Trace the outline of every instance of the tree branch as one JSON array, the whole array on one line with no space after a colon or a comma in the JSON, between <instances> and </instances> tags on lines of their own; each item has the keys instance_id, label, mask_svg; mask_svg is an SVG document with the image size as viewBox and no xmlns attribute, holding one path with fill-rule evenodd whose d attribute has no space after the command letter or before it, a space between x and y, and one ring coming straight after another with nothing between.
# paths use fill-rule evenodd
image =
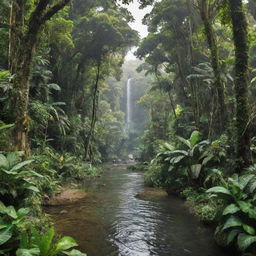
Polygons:
<instances>
[{"instance_id":1,"label":"tree branch","mask_svg":"<svg viewBox=\"0 0 256 256\"><path fill-rule=\"evenodd\" d=\"M71 0L63 0L61 1L50 8L43 16L40 21L40 24L43 24L53 16L60 10L64 8Z\"/></svg>"},{"instance_id":2,"label":"tree branch","mask_svg":"<svg viewBox=\"0 0 256 256\"><path fill-rule=\"evenodd\" d=\"M40 0L40 1L37 5L36 9L34 11L31 15L29 21L29 25L31 28L34 24L34 21L40 19L40 16L41 18L44 11L47 7L50 1L51 0Z\"/></svg>"}]
</instances>

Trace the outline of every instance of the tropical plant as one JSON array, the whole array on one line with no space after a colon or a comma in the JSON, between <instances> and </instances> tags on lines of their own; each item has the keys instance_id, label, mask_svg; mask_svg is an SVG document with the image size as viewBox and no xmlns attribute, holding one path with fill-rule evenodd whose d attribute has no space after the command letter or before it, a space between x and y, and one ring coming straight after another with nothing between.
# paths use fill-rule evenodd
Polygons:
<instances>
[{"instance_id":1,"label":"tropical plant","mask_svg":"<svg viewBox=\"0 0 256 256\"><path fill-rule=\"evenodd\" d=\"M66 236L57 239L56 236L54 227L51 227L43 234L34 228L33 227L31 231L31 235L27 232L22 232L20 238L21 243L20 244L20 248L16 251L16 256L54 256L58 255L79 256L86 256L86 254L79 251L75 249L69 250L77 245L76 241L72 237Z\"/></svg>"},{"instance_id":2,"label":"tropical plant","mask_svg":"<svg viewBox=\"0 0 256 256\"><path fill-rule=\"evenodd\" d=\"M226 208L223 210L221 219L219 224L215 232L216 235L223 234L226 238L226 244L236 243L239 249L243 252L250 250L251 246L256 244L256 227L255 223L256 217L255 194L256 188L256 174L248 174L240 175L235 174L226 181L222 179L221 185L209 189L207 192L225 201L227 204Z\"/></svg>"},{"instance_id":3,"label":"tropical plant","mask_svg":"<svg viewBox=\"0 0 256 256\"><path fill-rule=\"evenodd\" d=\"M5 255L5 253L11 249L8 245L5 245L11 240L16 239L15 234L20 231L25 229L28 224L28 223L25 218L29 212L29 208L20 208L17 212L13 206L5 206L0 200L0 253L1 255Z\"/></svg>"},{"instance_id":4,"label":"tropical plant","mask_svg":"<svg viewBox=\"0 0 256 256\"><path fill-rule=\"evenodd\" d=\"M181 137L177 137L181 145L177 149L173 149L173 147L166 143L165 144L167 151L160 152L156 157L156 161L157 160L168 165L168 172L170 173L179 169L185 168L185 174L192 179L198 179L201 171L208 161L208 156L205 152L205 148L211 143L207 140L200 141L201 133L195 130L191 135L189 139L185 139Z\"/></svg>"},{"instance_id":5,"label":"tropical plant","mask_svg":"<svg viewBox=\"0 0 256 256\"><path fill-rule=\"evenodd\" d=\"M12 152L5 155L0 153L0 197L4 201L11 200L13 203L18 196L20 200L25 196L28 191L39 192L38 188L36 186L36 178L43 178L43 176L32 170L26 167L34 161L30 160L22 161L21 158L22 152Z\"/></svg>"}]
</instances>

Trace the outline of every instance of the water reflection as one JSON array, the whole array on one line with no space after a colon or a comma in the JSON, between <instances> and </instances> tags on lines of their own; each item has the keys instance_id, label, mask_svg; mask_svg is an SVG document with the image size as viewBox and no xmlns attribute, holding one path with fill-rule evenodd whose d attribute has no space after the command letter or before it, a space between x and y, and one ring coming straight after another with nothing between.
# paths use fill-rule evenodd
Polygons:
<instances>
[{"instance_id":1,"label":"water reflection","mask_svg":"<svg viewBox=\"0 0 256 256\"><path fill-rule=\"evenodd\" d=\"M148 201L139 199L134 196L143 190L143 176L139 173L132 173L123 169L114 169L105 173L102 178L90 184L85 184L85 189L89 194L88 198L83 200L77 204L63 207L58 207L48 208L47 212L53 216L58 231L63 234L74 236L80 245L80 249L87 252L88 256L184 256L188 255L195 256L225 256L216 246L213 241L211 232L199 223L197 219L190 215L180 200L163 196L156 201Z\"/></svg>"}]
</instances>

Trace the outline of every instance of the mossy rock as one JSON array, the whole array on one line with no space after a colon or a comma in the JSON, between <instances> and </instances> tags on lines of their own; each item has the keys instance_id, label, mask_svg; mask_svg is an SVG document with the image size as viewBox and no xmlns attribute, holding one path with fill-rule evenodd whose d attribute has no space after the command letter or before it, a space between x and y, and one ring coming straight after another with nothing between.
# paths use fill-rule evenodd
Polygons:
<instances>
[{"instance_id":1,"label":"mossy rock","mask_svg":"<svg viewBox=\"0 0 256 256\"><path fill-rule=\"evenodd\" d=\"M52 197L44 203L46 206L52 206L65 205L77 202L86 197L87 195L84 191L77 189L69 189L65 190L59 194L53 197Z\"/></svg>"},{"instance_id":2,"label":"mossy rock","mask_svg":"<svg viewBox=\"0 0 256 256\"><path fill-rule=\"evenodd\" d=\"M167 196L167 194L164 190L157 188L146 188L145 190L137 194L135 197L143 200L153 201L157 201Z\"/></svg>"}]
</instances>

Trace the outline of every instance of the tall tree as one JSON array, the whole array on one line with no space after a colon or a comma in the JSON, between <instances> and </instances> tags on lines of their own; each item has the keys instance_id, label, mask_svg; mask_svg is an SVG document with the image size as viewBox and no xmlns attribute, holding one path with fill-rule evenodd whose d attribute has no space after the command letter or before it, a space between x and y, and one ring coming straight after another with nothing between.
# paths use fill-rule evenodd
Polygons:
<instances>
[{"instance_id":1,"label":"tall tree","mask_svg":"<svg viewBox=\"0 0 256 256\"><path fill-rule=\"evenodd\" d=\"M211 64L213 69L215 80L214 84L216 89L217 106L217 110L214 114L215 118L215 122L218 124L219 132L221 133L225 130L227 121L227 111L225 103L225 99L224 86L221 77L221 70L219 52L215 33L212 22L213 14L211 13L215 10L214 6L218 5L220 1L214 1L211 5L209 0L200 0L199 3L201 16L204 26L205 33L210 51L211 55Z\"/></svg>"},{"instance_id":2,"label":"tall tree","mask_svg":"<svg viewBox=\"0 0 256 256\"><path fill-rule=\"evenodd\" d=\"M235 63L235 72L236 76L235 80L236 100L237 105L236 114L236 121L237 151L237 172L241 172L245 167L249 166L251 162L250 157L250 143L249 120L248 95L248 88L249 84L248 75L248 38L247 23L243 4L243 0L229 0L229 4L232 23L236 62Z\"/></svg>"},{"instance_id":3,"label":"tall tree","mask_svg":"<svg viewBox=\"0 0 256 256\"><path fill-rule=\"evenodd\" d=\"M14 0L11 2L10 21L9 56L9 71L14 75L13 84L12 104L14 112L13 116L15 123L15 127L13 136L14 140L14 149L25 151L26 154L29 154L28 131L29 126L28 109L29 87L29 79L32 60L38 35L42 26L55 14L69 3L71 0L62 0L55 2L48 0L38 0L33 8L28 5L28 1L18 0Z\"/></svg>"}]
</instances>

